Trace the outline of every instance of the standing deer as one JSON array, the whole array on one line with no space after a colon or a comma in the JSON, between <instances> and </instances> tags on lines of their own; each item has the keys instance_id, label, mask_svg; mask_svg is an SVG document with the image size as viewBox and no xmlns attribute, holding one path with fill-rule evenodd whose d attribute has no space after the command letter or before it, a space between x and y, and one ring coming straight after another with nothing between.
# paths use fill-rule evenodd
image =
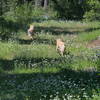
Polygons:
<instances>
[{"instance_id":1,"label":"standing deer","mask_svg":"<svg viewBox=\"0 0 100 100\"><path fill-rule=\"evenodd\" d=\"M34 25L30 25L30 28L28 30L28 36L32 39L33 39L34 31Z\"/></svg>"},{"instance_id":2,"label":"standing deer","mask_svg":"<svg viewBox=\"0 0 100 100\"><path fill-rule=\"evenodd\" d=\"M57 39L56 42L56 51L58 51L59 52L62 57L63 55L65 50L65 46L64 42L60 39Z\"/></svg>"}]
</instances>

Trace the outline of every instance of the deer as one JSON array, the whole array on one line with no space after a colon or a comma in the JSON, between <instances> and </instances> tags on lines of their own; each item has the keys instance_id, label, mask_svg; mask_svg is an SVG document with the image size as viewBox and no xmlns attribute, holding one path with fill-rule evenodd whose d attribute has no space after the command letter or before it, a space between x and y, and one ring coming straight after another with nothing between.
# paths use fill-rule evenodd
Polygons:
<instances>
[{"instance_id":1,"label":"deer","mask_svg":"<svg viewBox=\"0 0 100 100\"><path fill-rule=\"evenodd\" d=\"M58 51L62 57L64 55L65 47L65 43L59 38L60 39L56 39L56 51Z\"/></svg>"},{"instance_id":2,"label":"deer","mask_svg":"<svg viewBox=\"0 0 100 100\"><path fill-rule=\"evenodd\" d=\"M33 39L34 31L34 25L30 25L29 29L28 30L28 36L32 39Z\"/></svg>"}]
</instances>

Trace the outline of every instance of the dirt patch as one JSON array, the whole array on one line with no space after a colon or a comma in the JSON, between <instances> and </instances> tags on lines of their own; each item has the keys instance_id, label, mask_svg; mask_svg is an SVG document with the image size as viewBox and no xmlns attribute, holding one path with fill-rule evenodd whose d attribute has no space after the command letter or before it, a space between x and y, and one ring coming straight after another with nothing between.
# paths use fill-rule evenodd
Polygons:
<instances>
[{"instance_id":1,"label":"dirt patch","mask_svg":"<svg viewBox=\"0 0 100 100\"><path fill-rule=\"evenodd\" d=\"M94 40L89 43L87 47L91 48L100 47L100 40L98 39L96 40Z\"/></svg>"}]
</instances>

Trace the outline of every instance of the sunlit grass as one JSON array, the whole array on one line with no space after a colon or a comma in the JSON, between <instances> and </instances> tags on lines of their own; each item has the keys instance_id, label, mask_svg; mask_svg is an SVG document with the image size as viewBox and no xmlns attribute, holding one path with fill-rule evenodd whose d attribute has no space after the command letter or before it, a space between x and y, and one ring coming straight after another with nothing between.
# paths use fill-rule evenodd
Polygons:
<instances>
[{"instance_id":1,"label":"sunlit grass","mask_svg":"<svg viewBox=\"0 0 100 100\"><path fill-rule=\"evenodd\" d=\"M49 21L45 21L37 23L36 22L32 23L36 26L34 27L40 27L38 32L36 32L33 40L31 41L29 37L27 35L27 31L26 33L21 31L22 32L18 32L17 36L14 36L17 38L11 39L7 42L0 42L0 59L6 60L10 60L19 59L17 60L25 59L30 61L32 59L53 59L57 58L56 59L60 58L60 56L56 50L56 40L57 38L61 38L64 40L66 47L66 56L68 52L69 53L74 56L78 58L75 65L74 63L72 69L83 69L92 66L92 67L96 66L95 63L95 62L90 61L89 62L87 58L91 58L95 55L95 51L94 51L91 49L87 48L87 44L98 37L100 32L99 27L99 22L87 22L69 21L56 21L53 20ZM59 30L59 34L53 34L50 30L46 31L41 29L41 27L44 27L44 29L48 28L52 29L57 27L57 30ZM60 35L60 31L59 28L64 31L67 32L67 31L70 33L63 34L63 31ZM20 41L24 42L23 44L21 43L20 42ZM71 31L74 34L70 34ZM27 45L26 42L29 41L29 42ZM83 59L84 58L85 58L84 62ZM70 60L71 58L73 62L73 60L71 57ZM82 58L81 60L78 59ZM55 65L55 62L54 63ZM66 63L65 64L66 66Z\"/></svg>"},{"instance_id":2,"label":"sunlit grass","mask_svg":"<svg viewBox=\"0 0 100 100\"><path fill-rule=\"evenodd\" d=\"M7 72L5 70L6 73L11 74L24 74L22 73L27 74L31 73L29 74L35 73L33 74L38 73L56 73L60 71L61 70L58 66L58 69L57 67L53 67L49 68L51 67L45 67L44 65L44 68L42 67L28 68L24 68L22 65L22 69L20 66L20 68L16 68L11 71Z\"/></svg>"},{"instance_id":3,"label":"sunlit grass","mask_svg":"<svg viewBox=\"0 0 100 100\"><path fill-rule=\"evenodd\" d=\"M0 58L3 59L7 59L22 58L37 58L35 57L40 58L40 57L47 58L55 58L59 57L59 53L58 55L57 52L55 50L55 46L43 44L38 44L26 45L22 45L15 43L4 43L0 42L0 48L1 46L0 50L1 54L0 52Z\"/></svg>"},{"instance_id":4,"label":"sunlit grass","mask_svg":"<svg viewBox=\"0 0 100 100\"><path fill-rule=\"evenodd\" d=\"M98 36L100 36L100 29L95 31L89 32L85 32L83 33L78 35L77 41L80 42L91 42L93 40L97 39Z\"/></svg>"},{"instance_id":5,"label":"sunlit grass","mask_svg":"<svg viewBox=\"0 0 100 100\"><path fill-rule=\"evenodd\" d=\"M38 22L33 23L38 30L37 30L33 40L32 40L27 36L27 32L23 32L19 31L17 35L9 40L4 42L5 41L0 41L0 100L33 100L34 97L37 100L98 100L100 99L100 95L99 74L96 72L100 71L100 62L99 58L96 54L96 50L90 49L92 48L87 48L87 44L93 40L95 40L100 34L100 23L98 22L89 22L67 21L58 21L50 20L52 21L47 21L36 23ZM58 38L62 38L64 40L66 47L66 51L64 57L61 57L56 50L55 40ZM48 27L48 30L44 30L42 29L47 29ZM56 30L58 34L56 34Z\"/></svg>"}]
</instances>

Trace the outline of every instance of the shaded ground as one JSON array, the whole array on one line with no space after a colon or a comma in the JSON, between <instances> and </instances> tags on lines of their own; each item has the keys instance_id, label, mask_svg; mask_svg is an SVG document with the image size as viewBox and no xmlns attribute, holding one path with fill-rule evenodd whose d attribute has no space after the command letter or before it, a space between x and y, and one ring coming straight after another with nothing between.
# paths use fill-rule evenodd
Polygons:
<instances>
[{"instance_id":1,"label":"shaded ground","mask_svg":"<svg viewBox=\"0 0 100 100\"><path fill-rule=\"evenodd\" d=\"M65 69L67 70L62 70L61 72L55 73L49 73L45 74L41 73L27 74L16 74L8 75L10 74L4 75L6 74L0 74L0 94L0 99L3 100L34 100L35 97L35 100L64 100L65 97L65 100L69 100L70 97L70 100L86 100L87 97L89 99L87 100L92 100L92 99L94 92L99 96L100 84L99 84L100 82L99 77L100 79L99 73L95 72L96 73L92 73L91 71L88 72L76 71ZM95 100L100 100L98 99L97 99Z\"/></svg>"},{"instance_id":2,"label":"shaded ground","mask_svg":"<svg viewBox=\"0 0 100 100\"><path fill-rule=\"evenodd\" d=\"M88 46L89 47L91 48L100 47L100 39L96 39L98 40L94 40L89 43Z\"/></svg>"},{"instance_id":3,"label":"shaded ground","mask_svg":"<svg viewBox=\"0 0 100 100\"><path fill-rule=\"evenodd\" d=\"M77 34L83 32L89 32L97 30L99 30L100 28L90 28L76 27L67 27L69 28L65 27L56 27L58 26L54 27L53 26L51 27L46 27L40 26L42 27L39 26L35 28L36 33L37 32L41 32L41 30L45 32L49 32L53 34L54 35L67 34Z\"/></svg>"}]
</instances>

